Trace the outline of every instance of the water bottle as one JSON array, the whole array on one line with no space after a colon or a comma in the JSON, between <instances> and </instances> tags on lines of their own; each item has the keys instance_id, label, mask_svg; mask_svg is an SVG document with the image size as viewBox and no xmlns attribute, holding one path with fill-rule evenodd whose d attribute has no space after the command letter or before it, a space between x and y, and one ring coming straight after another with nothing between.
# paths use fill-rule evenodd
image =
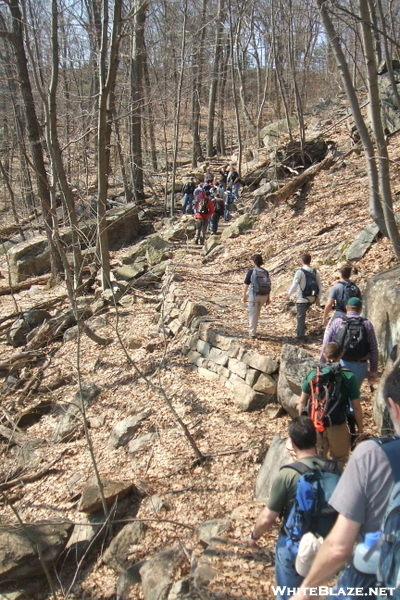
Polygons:
<instances>
[{"instance_id":1,"label":"water bottle","mask_svg":"<svg viewBox=\"0 0 400 600\"><path fill-rule=\"evenodd\" d=\"M376 531L378 532L366 533L364 542L357 545L354 554L353 563L355 568L360 572L366 574L375 574L377 573L380 554L380 548L377 546L367 560L364 558L374 544L377 542L381 535L381 531Z\"/></svg>"}]
</instances>

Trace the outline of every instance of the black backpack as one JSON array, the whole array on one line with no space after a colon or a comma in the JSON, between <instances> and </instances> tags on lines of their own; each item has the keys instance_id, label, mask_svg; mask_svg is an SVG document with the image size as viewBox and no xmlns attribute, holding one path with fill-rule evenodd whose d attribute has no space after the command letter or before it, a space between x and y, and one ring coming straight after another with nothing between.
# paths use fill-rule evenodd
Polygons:
<instances>
[{"instance_id":1,"label":"black backpack","mask_svg":"<svg viewBox=\"0 0 400 600\"><path fill-rule=\"evenodd\" d=\"M185 194L193 194L195 187L194 183L192 182L187 182L183 187L182 191L184 195Z\"/></svg>"},{"instance_id":2,"label":"black backpack","mask_svg":"<svg viewBox=\"0 0 400 600\"><path fill-rule=\"evenodd\" d=\"M350 298L355 297L361 298L361 294L359 288L353 283L349 281L341 281L339 282L342 286L340 292L341 296L339 299L335 299L335 306L336 310L341 310L339 311L345 312L347 303Z\"/></svg>"},{"instance_id":3,"label":"black backpack","mask_svg":"<svg viewBox=\"0 0 400 600\"><path fill-rule=\"evenodd\" d=\"M348 402L342 402L342 368L340 363L329 363L320 365L317 367L315 375L309 382L310 396L306 410L317 431L322 432L328 427L335 425L340 425L346 422L346 415Z\"/></svg>"},{"instance_id":4,"label":"black backpack","mask_svg":"<svg viewBox=\"0 0 400 600\"><path fill-rule=\"evenodd\" d=\"M302 291L303 298L313 297L316 298L319 293L319 287L317 283L317 279L316 277L317 273L315 269L311 271L302 268L301 271L305 274L306 282L304 289Z\"/></svg>"},{"instance_id":5,"label":"black backpack","mask_svg":"<svg viewBox=\"0 0 400 600\"><path fill-rule=\"evenodd\" d=\"M370 351L370 347L368 337L368 333L364 323L364 319L361 317L352 318L342 317L342 323L337 333L334 341L341 346L343 353L342 360L353 361L364 360Z\"/></svg>"},{"instance_id":6,"label":"black backpack","mask_svg":"<svg viewBox=\"0 0 400 600\"><path fill-rule=\"evenodd\" d=\"M200 202L198 208L198 213L202 215L206 215L209 214L208 199L209 198L202 198Z\"/></svg>"}]
</instances>

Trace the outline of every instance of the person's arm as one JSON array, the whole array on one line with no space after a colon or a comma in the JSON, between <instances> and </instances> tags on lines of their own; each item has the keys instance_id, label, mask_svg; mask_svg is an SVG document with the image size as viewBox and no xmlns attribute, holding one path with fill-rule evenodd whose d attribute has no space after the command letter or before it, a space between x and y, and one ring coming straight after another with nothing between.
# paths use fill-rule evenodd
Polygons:
<instances>
[{"instance_id":1,"label":"person's arm","mask_svg":"<svg viewBox=\"0 0 400 600\"><path fill-rule=\"evenodd\" d=\"M378 348L376 336L374 329L371 323L367 321L366 326L367 332L370 351L369 356L370 369L368 377L368 381L372 382L376 380L377 376L378 362Z\"/></svg>"},{"instance_id":2,"label":"person's arm","mask_svg":"<svg viewBox=\"0 0 400 600\"><path fill-rule=\"evenodd\" d=\"M345 563L352 554L354 545L361 526L361 525L339 514L336 522L333 528L324 541L312 565L309 573L303 582L299 592L292 600L314 600L316 594L311 592L310 588L316 588L332 579Z\"/></svg>"},{"instance_id":3,"label":"person's arm","mask_svg":"<svg viewBox=\"0 0 400 600\"><path fill-rule=\"evenodd\" d=\"M356 421L357 425L357 433L361 434L362 432L363 434L363 416L361 404L359 399L355 400L352 400L352 405L354 412L354 417Z\"/></svg>"},{"instance_id":4,"label":"person's arm","mask_svg":"<svg viewBox=\"0 0 400 600\"><path fill-rule=\"evenodd\" d=\"M279 515L279 513L271 510L266 506L261 512L258 517L249 540L249 544L251 547L258 548L257 540L265 534L272 526L275 522Z\"/></svg>"},{"instance_id":5,"label":"person's arm","mask_svg":"<svg viewBox=\"0 0 400 600\"><path fill-rule=\"evenodd\" d=\"M310 395L309 394L302 391L299 402L298 401L297 408L298 412L301 417L301 415L303 410L305 406L306 406Z\"/></svg>"},{"instance_id":6,"label":"person's arm","mask_svg":"<svg viewBox=\"0 0 400 600\"><path fill-rule=\"evenodd\" d=\"M335 303L335 302L334 298L328 298L326 303L325 306L323 316L323 325L326 326L328 322L329 318L329 314L331 310Z\"/></svg>"},{"instance_id":7,"label":"person's arm","mask_svg":"<svg viewBox=\"0 0 400 600\"><path fill-rule=\"evenodd\" d=\"M288 292L287 293L286 297L289 301L291 295L296 291L300 284L300 276L298 271L297 270L294 276L292 284Z\"/></svg>"},{"instance_id":8,"label":"person's arm","mask_svg":"<svg viewBox=\"0 0 400 600\"><path fill-rule=\"evenodd\" d=\"M248 292L250 285L245 285L244 288L243 295L242 299L244 303L248 301Z\"/></svg>"},{"instance_id":9,"label":"person's arm","mask_svg":"<svg viewBox=\"0 0 400 600\"><path fill-rule=\"evenodd\" d=\"M324 356L327 344L335 340L336 335L339 328L343 320L339 317L332 321L329 326L325 332L322 346L320 356L320 362L326 363L326 358Z\"/></svg>"}]
</instances>

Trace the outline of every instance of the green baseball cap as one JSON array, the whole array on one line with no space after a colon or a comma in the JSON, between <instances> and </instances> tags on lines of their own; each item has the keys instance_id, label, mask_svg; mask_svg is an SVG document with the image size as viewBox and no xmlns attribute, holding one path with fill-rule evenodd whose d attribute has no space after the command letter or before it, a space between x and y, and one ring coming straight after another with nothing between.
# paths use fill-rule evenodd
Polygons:
<instances>
[{"instance_id":1,"label":"green baseball cap","mask_svg":"<svg viewBox=\"0 0 400 600\"><path fill-rule=\"evenodd\" d=\"M360 298L356 297L351 297L347 302L347 306L359 307L362 306L362 302Z\"/></svg>"}]
</instances>

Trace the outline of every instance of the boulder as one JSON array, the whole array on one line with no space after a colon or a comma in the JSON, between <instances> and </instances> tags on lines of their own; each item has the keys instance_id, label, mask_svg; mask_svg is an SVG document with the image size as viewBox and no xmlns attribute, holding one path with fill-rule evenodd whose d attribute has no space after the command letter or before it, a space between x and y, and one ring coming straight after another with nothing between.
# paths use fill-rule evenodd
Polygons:
<instances>
[{"instance_id":1,"label":"boulder","mask_svg":"<svg viewBox=\"0 0 400 600\"><path fill-rule=\"evenodd\" d=\"M104 521L104 514L102 511L92 514L83 516L79 523L75 524L72 534L67 543L66 550L71 553L75 560L81 558L100 530ZM98 540L100 542L102 538Z\"/></svg>"},{"instance_id":2,"label":"boulder","mask_svg":"<svg viewBox=\"0 0 400 600\"><path fill-rule=\"evenodd\" d=\"M128 597L130 597L130 589L135 585L141 583L140 569L142 568L146 561L143 560L131 566L122 572L117 581L116 592L116 600L127 600Z\"/></svg>"},{"instance_id":3,"label":"boulder","mask_svg":"<svg viewBox=\"0 0 400 600\"><path fill-rule=\"evenodd\" d=\"M183 551L180 546L175 546L163 550L150 559L146 561L140 570L140 574L142 583L142 591L144 600L167 600L174 578L175 573L184 563L186 559Z\"/></svg>"},{"instance_id":4,"label":"boulder","mask_svg":"<svg viewBox=\"0 0 400 600\"><path fill-rule=\"evenodd\" d=\"M168 242L185 241L194 237L195 231L195 218L189 218L188 220L184 220L177 225L166 230L162 237Z\"/></svg>"},{"instance_id":5,"label":"boulder","mask_svg":"<svg viewBox=\"0 0 400 600\"><path fill-rule=\"evenodd\" d=\"M345 256L348 261L357 261L361 259L370 247L374 242L379 232L378 226L374 223L367 226L356 238L352 244L348 247L345 253Z\"/></svg>"},{"instance_id":6,"label":"boulder","mask_svg":"<svg viewBox=\"0 0 400 600\"><path fill-rule=\"evenodd\" d=\"M107 324L104 318L100 317L95 317L87 320L87 324L90 329L95 332L105 327ZM64 342L71 341L69 340L77 339L78 335L78 326L73 326L75 327L71 327L64 332L63 338Z\"/></svg>"},{"instance_id":7,"label":"boulder","mask_svg":"<svg viewBox=\"0 0 400 600\"><path fill-rule=\"evenodd\" d=\"M155 432L150 432L130 441L127 446L127 451L131 454L137 452L150 443L158 438L158 434Z\"/></svg>"},{"instance_id":8,"label":"boulder","mask_svg":"<svg viewBox=\"0 0 400 600\"><path fill-rule=\"evenodd\" d=\"M139 522L134 522L126 524L123 528L111 542L109 546L104 553L102 557L103 562L118 572L124 571L129 565L128 553L131 546L139 544L144 536L147 528L146 524Z\"/></svg>"},{"instance_id":9,"label":"boulder","mask_svg":"<svg viewBox=\"0 0 400 600\"><path fill-rule=\"evenodd\" d=\"M235 403L242 411L247 412L254 410L257 410L263 407L270 401L274 401L275 399L263 393L256 392L244 382L241 378L236 375L232 375L229 381L232 383L233 398Z\"/></svg>"},{"instance_id":10,"label":"boulder","mask_svg":"<svg viewBox=\"0 0 400 600\"><path fill-rule=\"evenodd\" d=\"M199 535L199 541L204 545L209 545L213 538L219 537L222 533L230 529L231 524L230 520L226 518L221 519L213 519L208 521L201 524L198 529Z\"/></svg>"},{"instance_id":11,"label":"boulder","mask_svg":"<svg viewBox=\"0 0 400 600\"><path fill-rule=\"evenodd\" d=\"M244 363L255 369L270 375L278 371L279 365L277 361L273 358L269 356L262 355L258 353L247 352L240 358Z\"/></svg>"},{"instance_id":12,"label":"boulder","mask_svg":"<svg viewBox=\"0 0 400 600\"><path fill-rule=\"evenodd\" d=\"M247 231L251 230L254 224L254 218L247 213L246 213L235 220L233 224L225 228L221 234L221 238L224 239L237 237L241 234L245 233Z\"/></svg>"},{"instance_id":13,"label":"boulder","mask_svg":"<svg viewBox=\"0 0 400 600\"><path fill-rule=\"evenodd\" d=\"M108 445L110 449L116 449L127 444L133 437L139 428L142 422L150 416L151 411L143 411L131 417L129 417L117 423L110 435L109 441Z\"/></svg>"},{"instance_id":14,"label":"boulder","mask_svg":"<svg viewBox=\"0 0 400 600\"><path fill-rule=\"evenodd\" d=\"M384 127L386 133L391 133L400 129L400 111L397 105L389 75L388 76L386 60L382 62L379 67L378 85L380 93L380 101ZM394 76L398 93L400 94L400 64L398 60L393 60L392 63Z\"/></svg>"},{"instance_id":15,"label":"boulder","mask_svg":"<svg viewBox=\"0 0 400 600\"><path fill-rule=\"evenodd\" d=\"M216 235L211 235L206 241L203 248L203 255L207 255L213 250L220 244L220 236Z\"/></svg>"},{"instance_id":16,"label":"boulder","mask_svg":"<svg viewBox=\"0 0 400 600\"><path fill-rule=\"evenodd\" d=\"M19 283L31 277L42 275L50 270L50 255L48 249L47 238L44 236L38 236L34 238L17 244L8 251L9 271L12 285Z\"/></svg>"},{"instance_id":17,"label":"boulder","mask_svg":"<svg viewBox=\"0 0 400 600\"><path fill-rule=\"evenodd\" d=\"M385 436L392 435L396 433L389 411L383 396L383 388L387 375L392 371L394 362L396 358L396 352L392 352L392 356L388 360L386 364L385 369L379 382L378 388L373 399L373 417L376 425L379 427L380 435ZM394 349L397 350L397 345Z\"/></svg>"},{"instance_id":18,"label":"boulder","mask_svg":"<svg viewBox=\"0 0 400 600\"><path fill-rule=\"evenodd\" d=\"M45 521L24 525L27 532L35 538L35 544L30 537L17 523L9 524L1 524L0 529L0 580L33 578L36 574L43 574L43 568L39 559L37 544L40 546L43 558L48 567L52 568L55 562L65 547L73 527L72 523L64 519L60 521Z\"/></svg>"},{"instance_id":19,"label":"boulder","mask_svg":"<svg viewBox=\"0 0 400 600\"><path fill-rule=\"evenodd\" d=\"M277 391L277 380L270 375L265 374L261 373L253 387L255 391L270 395L276 395Z\"/></svg>"},{"instance_id":20,"label":"boulder","mask_svg":"<svg viewBox=\"0 0 400 600\"><path fill-rule=\"evenodd\" d=\"M256 198L261 197L274 192L278 189L278 182L274 181L271 181L267 182L259 187L252 195Z\"/></svg>"},{"instance_id":21,"label":"boulder","mask_svg":"<svg viewBox=\"0 0 400 600\"><path fill-rule=\"evenodd\" d=\"M115 275L117 279L121 279L127 281L135 278L143 274L147 270L147 266L145 262L138 262L134 264L121 267L114 270Z\"/></svg>"},{"instance_id":22,"label":"boulder","mask_svg":"<svg viewBox=\"0 0 400 600\"><path fill-rule=\"evenodd\" d=\"M171 245L167 242L161 237L157 234L152 234L144 239L139 243L132 247L123 255L122 260L123 264L130 265L138 261L138 259L142 259L138 262L143 262L144 258L145 258L148 251L158 251L162 253L167 252L171 249Z\"/></svg>"},{"instance_id":23,"label":"boulder","mask_svg":"<svg viewBox=\"0 0 400 600\"><path fill-rule=\"evenodd\" d=\"M293 417L298 416L296 407L300 399L302 382L311 370L316 367L318 363L314 357L301 348L285 343L282 349L277 390L278 401L287 412Z\"/></svg>"},{"instance_id":24,"label":"boulder","mask_svg":"<svg viewBox=\"0 0 400 600\"><path fill-rule=\"evenodd\" d=\"M39 309L32 309L23 315L24 320L29 324L32 329L39 326L44 322L50 319L52 317L48 311Z\"/></svg>"},{"instance_id":25,"label":"boulder","mask_svg":"<svg viewBox=\"0 0 400 600\"><path fill-rule=\"evenodd\" d=\"M281 119L270 124L261 129L259 136L263 141L265 147L271 147L276 146L279 142L280 137L288 132L288 123L286 119ZM296 119L294 117L290 117L290 127L296 127L297 123Z\"/></svg>"},{"instance_id":26,"label":"boulder","mask_svg":"<svg viewBox=\"0 0 400 600\"><path fill-rule=\"evenodd\" d=\"M102 510L102 502L96 478L92 477L87 481L80 500L77 510L90 515L98 511ZM132 491L135 487L134 483L124 481L120 482L104 479L102 481L103 489L103 493L107 506L111 506L118 497L119 502Z\"/></svg>"},{"instance_id":27,"label":"boulder","mask_svg":"<svg viewBox=\"0 0 400 600\"><path fill-rule=\"evenodd\" d=\"M197 317L205 316L209 312L207 308L204 304L196 303L188 299L181 305L178 318L183 323L187 326L189 326L192 320Z\"/></svg>"},{"instance_id":28,"label":"boulder","mask_svg":"<svg viewBox=\"0 0 400 600\"><path fill-rule=\"evenodd\" d=\"M368 281L363 297L363 315L373 323L377 338L380 358L385 363L390 354L393 347L400 339L400 265L389 270L384 271L378 274Z\"/></svg>"},{"instance_id":29,"label":"boulder","mask_svg":"<svg viewBox=\"0 0 400 600\"><path fill-rule=\"evenodd\" d=\"M268 499L272 484L281 467L294 461L287 447L287 440L283 439L278 435L275 435L273 439L257 477L255 489L255 496L257 500L264 502Z\"/></svg>"},{"instance_id":30,"label":"boulder","mask_svg":"<svg viewBox=\"0 0 400 600\"><path fill-rule=\"evenodd\" d=\"M61 420L56 426L53 433L53 441L56 443L69 441L74 437L81 434L83 427L81 423L82 415L82 405L89 405L101 392L101 388L91 382L83 382L80 390L77 391L70 402L67 410Z\"/></svg>"},{"instance_id":31,"label":"boulder","mask_svg":"<svg viewBox=\"0 0 400 600\"><path fill-rule=\"evenodd\" d=\"M137 214L138 210L135 203L128 204L116 207L106 212L106 228L110 250L116 250L128 245L137 240L140 232L140 223Z\"/></svg>"},{"instance_id":32,"label":"boulder","mask_svg":"<svg viewBox=\"0 0 400 600\"><path fill-rule=\"evenodd\" d=\"M22 318L15 321L11 326L7 334L7 339L9 344L16 348L27 344L27 336L31 329L30 325Z\"/></svg>"}]
</instances>

